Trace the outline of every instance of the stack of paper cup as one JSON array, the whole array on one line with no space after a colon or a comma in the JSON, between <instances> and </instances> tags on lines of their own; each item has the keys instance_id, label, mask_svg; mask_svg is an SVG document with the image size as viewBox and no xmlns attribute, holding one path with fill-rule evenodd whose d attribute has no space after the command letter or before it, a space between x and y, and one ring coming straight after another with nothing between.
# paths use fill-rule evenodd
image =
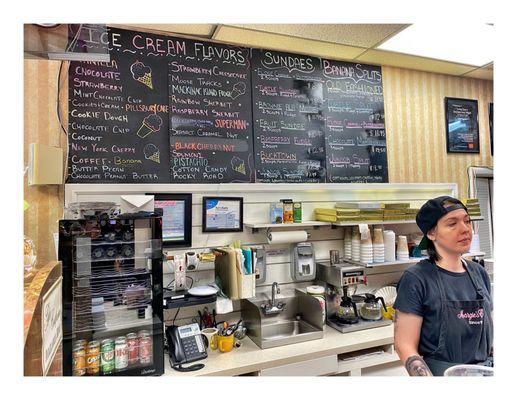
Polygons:
<instances>
[{"instance_id":1,"label":"stack of paper cup","mask_svg":"<svg viewBox=\"0 0 517 400\"><path fill-rule=\"evenodd\" d=\"M471 247L470 245L469 253L478 253L481 251L480 246L479 235L476 233L475 232L472 236Z\"/></svg>"},{"instance_id":2,"label":"stack of paper cup","mask_svg":"<svg viewBox=\"0 0 517 400\"><path fill-rule=\"evenodd\" d=\"M352 226L348 226L344 228L344 259L348 259L348 260L352 259Z\"/></svg>"},{"instance_id":3,"label":"stack of paper cup","mask_svg":"<svg viewBox=\"0 0 517 400\"><path fill-rule=\"evenodd\" d=\"M366 233L365 237L360 241L360 261L363 263L373 263L373 246L370 231L369 229Z\"/></svg>"},{"instance_id":4,"label":"stack of paper cup","mask_svg":"<svg viewBox=\"0 0 517 400\"><path fill-rule=\"evenodd\" d=\"M360 234L358 226L354 226L352 232L352 233L351 256L352 260L357 262L360 261L360 253L361 243Z\"/></svg>"},{"instance_id":5,"label":"stack of paper cup","mask_svg":"<svg viewBox=\"0 0 517 400\"><path fill-rule=\"evenodd\" d=\"M383 235L383 229L381 228L374 228L373 241L373 262L376 263L380 263L385 262L385 253Z\"/></svg>"},{"instance_id":6,"label":"stack of paper cup","mask_svg":"<svg viewBox=\"0 0 517 400\"><path fill-rule=\"evenodd\" d=\"M397 247L396 256L397 260L406 261L404 260L409 260L409 251L407 241L407 237L403 235L401 235L397 237Z\"/></svg>"},{"instance_id":7,"label":"stack of paper cup","mask_svg":"<svg viewBox=\"0 0 517 400\"><path fill-rule=\"evenodd\" d=\"M385 261L387 261L392 262L396 260L396 249L395 236L396 238L394 231L388 230L387 230L383 232L384 251L385 257Z\"/></svg>"}]
</instances>

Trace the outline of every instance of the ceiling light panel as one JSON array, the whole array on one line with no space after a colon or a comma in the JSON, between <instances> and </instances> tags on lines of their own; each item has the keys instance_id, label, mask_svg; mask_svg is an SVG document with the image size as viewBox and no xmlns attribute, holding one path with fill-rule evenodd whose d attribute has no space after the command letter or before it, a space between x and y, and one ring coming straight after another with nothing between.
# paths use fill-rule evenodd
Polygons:
<instances>
[{"instance_id":1,"label":"ceiling light panel","mask_svg":"<svg viewBox=\"0 0 517 400\"><path fill-rule=\"evenodd\" d=\"M494 26L486 24L460 24L448 26L444 24L434 25L417 23L410 26L377 47L379 49L431 58L475 66L482 66L494 61Z\"/></svg>"}]
</instances>

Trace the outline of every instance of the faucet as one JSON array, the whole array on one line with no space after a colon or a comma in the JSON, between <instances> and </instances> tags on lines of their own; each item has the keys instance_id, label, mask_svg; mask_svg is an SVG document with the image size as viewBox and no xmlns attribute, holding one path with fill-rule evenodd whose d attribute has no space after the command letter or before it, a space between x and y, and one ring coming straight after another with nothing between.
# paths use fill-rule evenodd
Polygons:
<instances>
[{"instance_id":1,"label":"faucet","mask_svg":"<svg viewBox=\"0 0 517 400\"><path fill-rule=\"evenodd\" d=\"M273 282L272 286L272 290L271 301L272 306L275 306L275 300L276 294L280 294L280 288L277 282ZM275 289L276 287L276 291Z\"/></svg>"},{"instance_id":2,"label":"faucet","mask_svg":"<svg viewBox=\"0 0 517 400\"><path fill-rule=\"evenodd\" d=\"M280 313L284 310L285 304L281 302L276 302L276 294L280 294L280 288L278 283L277 282L273 282L272 287L272 293L270 302L265 303L261 304L261 308L265 315L276 314Z\"/></svg>"}]
</instances>

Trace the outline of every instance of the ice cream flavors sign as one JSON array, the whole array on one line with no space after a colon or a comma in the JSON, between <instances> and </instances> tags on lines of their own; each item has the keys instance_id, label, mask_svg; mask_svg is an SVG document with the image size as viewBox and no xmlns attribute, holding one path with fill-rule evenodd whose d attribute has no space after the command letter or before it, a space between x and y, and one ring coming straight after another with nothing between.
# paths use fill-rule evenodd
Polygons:
<instances>
[{"instance_id":1,"label":"ice cream flavors sign","mask_svg":"<svg viewBox=\"0 0 517 400\"><path fill-rule=\"evenodd\" d=\"M74 31L70 41L77 42L78 36L88 49L100 48L109 50L110 62L72 62L69 71L69 145L68 182L134 183L191 182L251 182L253 167L251 156L252 146L250 130L251 113L249 89L249 49L178 38L111 28L99 31L94 26L84 25L79 35Z\"/></svg>"}]
</instances>

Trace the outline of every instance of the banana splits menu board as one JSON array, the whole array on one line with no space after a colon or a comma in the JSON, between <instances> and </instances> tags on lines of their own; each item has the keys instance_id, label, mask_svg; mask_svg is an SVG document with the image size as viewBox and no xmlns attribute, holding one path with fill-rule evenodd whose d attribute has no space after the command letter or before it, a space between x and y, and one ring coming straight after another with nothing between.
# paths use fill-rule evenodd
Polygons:
<instances>
[{"instance_id":1,"label":"banana splits menu board","mask_svg":"<svg viewBox=\"0 0 517 400\"><path fill-rule=\"evenodd\" d=\"M110 28L107 32L96 31L94 27L83 26L78 36L74 34L75 40L79 39L88 46L108 48L110 55L110 62L71 62L69 70L69 133L68 183L151 183L170 182L169 157L167 76L167 57L173 56L185 46L183 41L170 38L166 40L154 35Z\"/></svg>"},{"instance_id":2,"label":"banana splits menu board","mask_svg":"<svg viewBox=\"0 0 517 400\"><path fill-rule=\"evenodd\" d=\"M256 176L257 182L325 182L325 145L323 109L324 99L323 81L321 73L321 59L314 57L264 50L252 49L252 66L253 130Z\"/></svg>"},{"instance_id":3,"label":"banana splits menu board","mask_svg":"<svg viewBox=\"0 0 517 400\"><path fill-rule=\"evenodd\" d=\"M183 55L168 63L169 88L170 166L172 183L234 183L254 181L253 157L253 140L251 119L250 68L249 49L196 41L186 41Z\"/></svg>"},{"instance_id":4,"label":"banana splits menu board","mask_svg":"<svg viewBox=\"0 0 517 400\"><path fill-rule=\"evenodd\" d=\"M381 67L322 59L322 70L324 79L326 155L327 165L327 182L337 183L364 182L388 182L387 154Z\"/></svg>"}]
</instances>

